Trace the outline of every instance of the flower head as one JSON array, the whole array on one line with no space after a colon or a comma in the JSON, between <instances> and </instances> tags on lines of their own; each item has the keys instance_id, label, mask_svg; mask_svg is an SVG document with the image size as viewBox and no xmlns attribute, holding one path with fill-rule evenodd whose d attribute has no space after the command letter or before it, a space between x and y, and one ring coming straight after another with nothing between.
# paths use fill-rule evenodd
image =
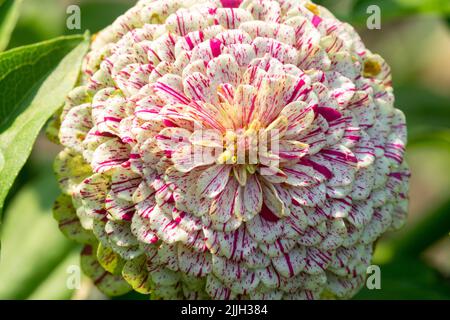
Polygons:
<instances>
[{"instance_id":1,"label":"flower head","mask_svg":"<svg viewBox=\"0 0 450 320\"><path fill-rule=\"evenodd\" d=\"M132 289L161 298L201 298L312 299L334 297L349 298L362 287L373 252L373 244L386 230L400 228L406 217L409 170L403 160L406 135L404 114L395 108L389 67L382 58L366 49L353 28L339 21L325 8L303 0L224 0L178 1L143 0L96 37L85 60L80 86L72 91L62 112L59 139L65 149L58 157L55 165L64 195L57 202L55 214L66 234L88 245L83 252L85 271L106 293L119 294Z\"/></svg>"}]
</instances>

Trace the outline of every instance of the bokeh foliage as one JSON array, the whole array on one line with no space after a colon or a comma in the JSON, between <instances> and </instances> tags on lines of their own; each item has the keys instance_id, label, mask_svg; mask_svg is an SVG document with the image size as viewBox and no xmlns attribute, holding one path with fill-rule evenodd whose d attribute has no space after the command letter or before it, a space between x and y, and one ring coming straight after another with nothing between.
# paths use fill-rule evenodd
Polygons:
<instances>
[{"instance_id":1,"label":"bokeh foliage","mask_svg":"<svg viewBox=\"0 0 450 320\"><path fill-rule=\"evenodd\" d=\"M388 235L379 241L373 263L381 265L381 290L363 289L355 299L450 299L450 192L450 167L446 164L450 159L450 63L434 66L433 74L444 74L442 82L437 86L434 78L423 77L430 71L419 57L436 50L447 50L450 57L450 0L322 0L317 2L327 7L339 17L357 27L369 48L382 54L392 66L396 96L396 105L404 111L408 120L409 135L408 158L413 167L412 194L412 213L407 227L400 232ZM61 235L51 214L51 204L58 193L51 167L52 158L58 149L45 142L44 137L37 142L33 154L19 175L7 199L2 228L2 258L0 262L0 299L72 299L75 292L66 288L67 266L78 264L77 247ZM0 50L5 47L11 33L8 49L46 40L63 35L79 34L89 29L94 34L110 23L119 15L135 3L131 0L23 0L20 10L20 17L14 31L11 26L16 22L15 15L18 7L13 0L0 0ZM66 30L66 9L69 4L78 4L81 8L82 30ZM368 5L379 5L382 15L382 29L370 31L365 27ZM418 30L426 35L440 34L430 48L425 38L414 34ZM403 28L408 35L413 33L411 42L394 33ZM78 291L77 298L100 297L94 293L82 295ZM432 47L447 43L449 47ZM135 295L123 298L140 298ZM443 261L439 266L435 262Z\"/></svg>"}]
</instances>

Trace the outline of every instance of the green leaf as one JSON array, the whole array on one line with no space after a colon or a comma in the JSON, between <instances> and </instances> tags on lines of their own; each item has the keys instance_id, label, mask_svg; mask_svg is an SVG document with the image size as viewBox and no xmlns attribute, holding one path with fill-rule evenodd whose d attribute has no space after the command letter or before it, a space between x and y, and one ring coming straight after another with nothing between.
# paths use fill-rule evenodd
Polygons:
<instances>
[{"instance_id":1,"label":"green leaf","mask_svg":"<svg viewBox=\"0 0 450 320\"><path fill-rule=\"evenodd\" d=\"M0 52L7 48L12 33L19 17L22 0L0 0Z\"/></svg>"},{"instance_id":2,"label":"green leaf","mask_svg":"<svg viewBox=\"0 0 450 320\"><path fill-rule=\"evenodd\" d=\"M59 192L59 189L52 173L51 167L44 167L42 176L21 189L7 209L5 222L2 226L2 258L0 262L0 299L26 299L36 290L44 290L39 288L48 280L54 282L51 278L52 273L69 254L78 248L76 244L65 238L57 227L57 223L52 216L52 204ZM65 286L65 281L57 286L61 288Z\"/></svg>"},{"instance_id":3,"label":"green leaf","mask_svg":"<svg viewBox=\"0 0 450 320\"><path fill-rule=\"evenodd\" d=\"M89 43L86 36L71 36L56 39L38 44L15 49L0 54L0 110L0 163L0 213L3 207L4 200L16 177L29 155L37 135L45 123L62 105L67 94L75 85L79 76L80 65L83 57L87 51Z\"/></svg>"}]
</instances>

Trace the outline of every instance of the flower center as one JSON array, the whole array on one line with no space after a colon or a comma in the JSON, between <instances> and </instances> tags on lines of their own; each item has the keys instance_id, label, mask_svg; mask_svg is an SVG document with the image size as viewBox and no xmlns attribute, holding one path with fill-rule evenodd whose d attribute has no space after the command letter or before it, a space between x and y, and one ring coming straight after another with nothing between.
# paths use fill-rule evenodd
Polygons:
<instances>
[{"instance_id":1,"label":"flower center","mask_svg":"<svg viewBox=\"0 0 450 320\"><path fill-rule=\"evenodd\" d=\"M223 136L223 152L217 157L217 163L221 164L244 165L248 172L252 174L256 171L256 167L260 165L269 165L270 159L278 144L278 130L268 130L268 128L264 128L259 120L253 120L249 125L244 128L237 130L228 130Z\"/></svg>"}]
</instances>

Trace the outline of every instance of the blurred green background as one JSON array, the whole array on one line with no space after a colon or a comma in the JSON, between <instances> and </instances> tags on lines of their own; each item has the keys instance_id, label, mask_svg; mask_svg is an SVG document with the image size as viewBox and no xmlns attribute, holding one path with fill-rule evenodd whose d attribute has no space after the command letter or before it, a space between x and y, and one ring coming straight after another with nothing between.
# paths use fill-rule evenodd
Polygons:
<instances>
[{"instance_id":1,"label":"blurred green background","mask_svg":"<svg viewBox=\"0 0 450 320\"><path fill-rule=\"evenodd\" d=\"M379 241L373 263L381 265L381 290L362 290L355 299L450 299L450 54L450 0L325 0L315 1L328 7L340 18L349 22L357 28L368 48L382 55L392 67L397 102L396 106L406 113L409 130L409 143L407 151L407 158L413 173L410 192L410 211L408 225L400 232L387 235ZM96 290L87 278L83 278L80 289L67 289L68 267L78 264L79 247L63 237L51 215L51 205L59 192L52 171L52 161L60 149L41 135L34 148L32 155L20 174L7 200L2 227L2 256L0 262L0 299L101 299L106 298ZM17 26L10 41L9 48L30 44L65 34L81 33L88 29L95 34L136 2L131 0L24 0ZM82 30L71 31L66 29L66 8L72 4L80 5ZM382 21L381 30L368 30L366 26L367 6L377 4L381 7Z\"/></svg>"}]
</instances>

